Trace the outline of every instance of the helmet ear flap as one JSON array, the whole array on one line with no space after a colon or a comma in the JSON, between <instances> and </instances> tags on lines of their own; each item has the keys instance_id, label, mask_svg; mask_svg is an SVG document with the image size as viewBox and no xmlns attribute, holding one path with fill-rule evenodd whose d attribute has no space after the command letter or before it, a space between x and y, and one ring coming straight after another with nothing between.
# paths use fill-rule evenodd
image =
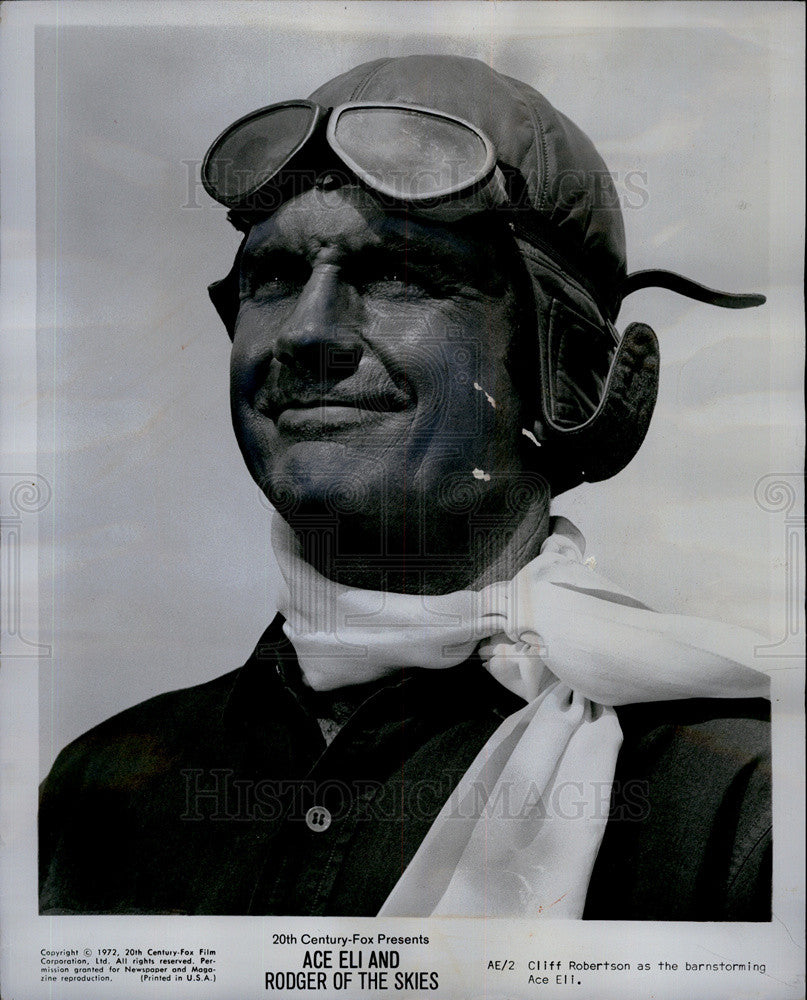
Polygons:
<instances>
[{"instance_id":1,"label":"helmet ear flap","mask_svg":"<svg viewBox=\"0 0 807 1000\"><path fill-rule=\"evenodd\" d=\"M208 295L225 327L231 342L234 338L235 326L240 304L239 297L239 290L240 268L243 250L246 239L246 235L240 244L230 271L225 277L214 282L208 286Z\"/></svg>"},{"instance_id":2,"label":"helmet ear flap","mask_svg":"<svg viewBox=\"0 0 807 1000\"><path fill-rule=\"evenodd\" d=\"M237 317L239 304L237 274L233 282L233 274L231 271L226 277L212 283L208 287L208 292L210 299L225 327L231 342L234 337L235 322Z\"/></svg>"},{"instance_id":3,"label":"helmet ear flap","mask_svg":"<svg viewBox=\"0 0 807 1000\"><path fill-rule=\"evenodd\" d=\"M573 308L567 295L559 298L559 288L551 298L544 298L543 321L537 320L540 355L540 432L543 468L555 496L584 482L600 481L616 475L633 459L646 435L657 398L660 362L658 342L653 330L645 324L632 323L620 338L613 326L601 318L594 306L578 295Z\"/></svg>"},{"instance_id":4,"label":"helmet ear flap","mask_svg":"<svg viewBox=\"0 0 807 1000\"><path fill-rule=\"evenodd\" d=\"M585 430L589 455L585 470L587 481L597 481L615 475L631 461L641 446L647 433L658 396L660 365L660 350L655 332L649 325L637 322L629 325L623 333L609 376L601 406Z\"/></svg>"},{"instance_id":5,"label":"helmet ear flap","mask_svg":"<svg viewBox=\"0 0 807 1000\"><path fill-rule=\"evenodd\" d=\"M645 323L633 323L625 330L613 358L600 402L592 416L584 422L575 426L560 426L547 417L547 459L557 471L552 477L556 494L585 481L594 482L613 477L630 462L640 448L648 429L658 394L660 359L658 342L654 331Z\"/></svg>"}]
</instances>

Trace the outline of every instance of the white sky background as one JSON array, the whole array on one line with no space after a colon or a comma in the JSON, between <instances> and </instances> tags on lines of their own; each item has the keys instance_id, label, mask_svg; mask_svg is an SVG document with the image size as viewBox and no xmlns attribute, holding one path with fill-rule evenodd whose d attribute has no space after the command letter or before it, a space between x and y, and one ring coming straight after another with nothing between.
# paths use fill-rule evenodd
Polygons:
<instances>
[{"instance_id":1,"label":"white sky background","mask_svg":"<svg viewBox=\"0 0 807 1000\"><path fill-rule=\"evenodd\" d=\"M773 635L783 631L784 519L754 502L754 485L768 473L798 473L802 465L802 156L800 98L803 35L797 5L491 4L184 4L179 26L142 26L104 27L116 5L81 4L92 27L40 28L37 39L38 467L55 491L40 523L40 637L55 649L43 669L42 757L45 768L62 745L108 715L151 695L214 677L245 661L274 612L268 510L242 464L229 423L227 338L207 298L206 284L227 272L239 237L200 188L190 209L186 160L200 161L209 142L236 117L270 102L306 95L330 77L362 61L387 55L434 51L475 56L534 86L590 135L612 171L646 170L648 199L644 208L625 211L630 269L669 267L713 287L766 293L767 307L728 312L657 291L637 293L624 306L618 328L635 319L650 323L659 335L663 360L660 400L647 441L632 465L611 482L581 487L555 503L582 528L599 569L655 608L729 620Z\"/></svg>"}]
</instances>

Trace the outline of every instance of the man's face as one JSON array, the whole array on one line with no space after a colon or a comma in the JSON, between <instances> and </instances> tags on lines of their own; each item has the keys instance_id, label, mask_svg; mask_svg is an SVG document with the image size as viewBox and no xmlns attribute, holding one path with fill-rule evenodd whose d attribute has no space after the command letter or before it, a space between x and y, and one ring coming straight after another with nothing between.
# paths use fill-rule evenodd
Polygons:
<instances>
[{"instance_id":1,"label":"man's face","mask_svg":"<svg viewBox=\"0 0 807 1000\"><path fill-rule=\"evenodd\" d=\"M374 534L382 527L390 548L401 549L401 533L414 526L431 536L450 530L458 510L497 508L522 465L521 406L505 364L516 321L516 305L503 238L480 217L449 227L387 213L362 189L349 187L327 192L312 190L285 203L274 215L253 226L243 252L240 311L236 322L231 365L231 397L235 431L249 470L268 497L293 524L295 515L334 514L356 531Z\"/></svg>"}]
</instances>

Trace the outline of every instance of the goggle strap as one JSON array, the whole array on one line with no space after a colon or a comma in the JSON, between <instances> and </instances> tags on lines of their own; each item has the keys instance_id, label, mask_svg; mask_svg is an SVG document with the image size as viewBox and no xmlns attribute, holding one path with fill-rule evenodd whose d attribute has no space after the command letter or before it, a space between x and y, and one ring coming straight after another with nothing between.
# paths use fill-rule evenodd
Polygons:
<instances>
[{"instance_id":1,"label":"goggle strap","mask_svg":"<svg viewBox=\"0 0 807 1000\"><path fill-rule=\"evenodd\" d=\"M754 293L731 293L712 289L674 272L661 269L648 269L629 274L623 283L621 291L622 299L639 290L650 287L660 287L691 299L724 308L733 309L743 309L765 305L766 299L765 295Z\"/></svg>"}]
</instances>

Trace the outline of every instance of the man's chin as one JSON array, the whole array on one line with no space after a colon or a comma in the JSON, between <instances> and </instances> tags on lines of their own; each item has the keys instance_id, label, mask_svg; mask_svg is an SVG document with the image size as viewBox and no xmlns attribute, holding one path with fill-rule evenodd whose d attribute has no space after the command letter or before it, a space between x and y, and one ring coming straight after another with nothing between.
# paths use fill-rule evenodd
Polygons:
<instances>
[{"instance_id":1,"label":"man's chin","mask_svg":"<svg viewBox=\"0 0 807 1000\"><path fill-rule=\"evenodd\" d=\"M375 458L370 458L359 449L340 442L318 440L298 442L288 447L275 461L272 469L260 484L272 504L279 513L288 519L295 516L335 518L341 515L355 515L363 510L368 514L382 506L385 489L383 465Z\"/></svg>"}]
</instances>

